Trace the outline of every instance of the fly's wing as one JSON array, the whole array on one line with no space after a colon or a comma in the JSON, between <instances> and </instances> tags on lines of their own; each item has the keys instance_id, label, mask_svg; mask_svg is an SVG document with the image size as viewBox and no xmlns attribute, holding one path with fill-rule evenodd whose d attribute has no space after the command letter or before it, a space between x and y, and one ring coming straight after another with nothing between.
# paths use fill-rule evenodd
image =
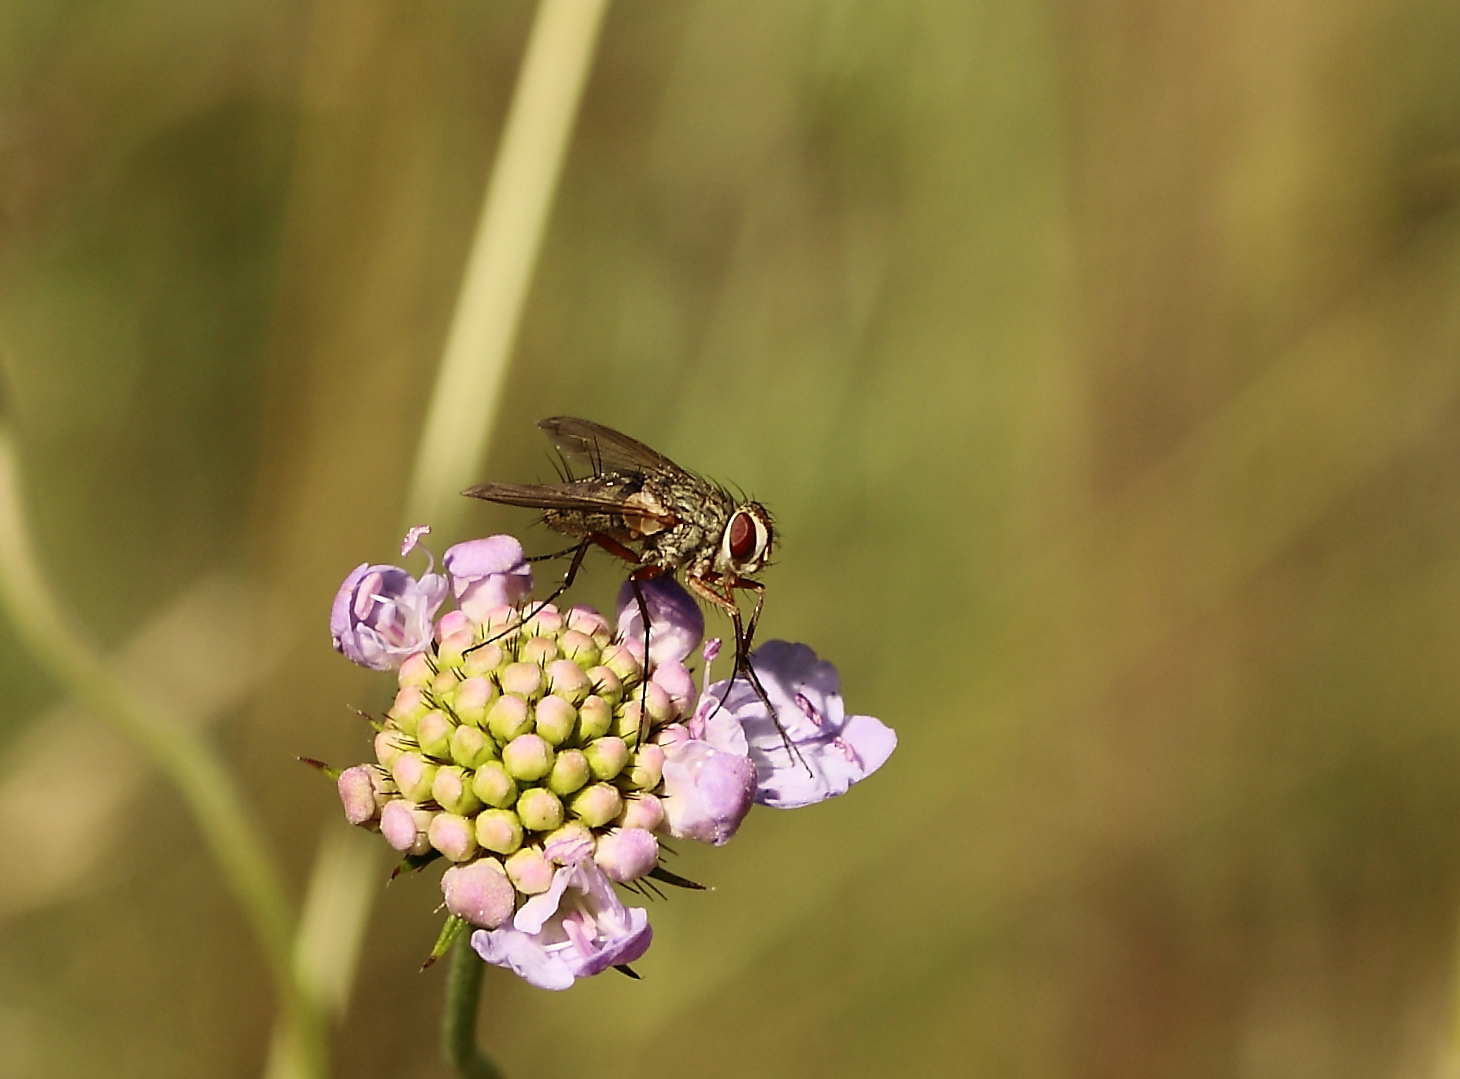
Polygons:
<instances>
[{"instance_id":1,"label":"fly's wing","mask_svg":"<svg viewBox=\"0 0 1460 1079\"><path fill-rule=\"evenodd\" d=\"M639 472L685 480L693 479L688 472L669 459L641 442L612 429L581 418L561 416L544 419L538 423L565 458L579 460L591 466L596 474L608 471Z\"/></svg>"},{"instance_id":2,"label":"fly's wing","mask_svg":"<svg viewBox=\"0 0 1460 1079\"><path fill-rule=\"evenodd\" d=\"M573 483L549 485L522 485L494 482L483 483L464 491L464 495L502 504L532 508L576 511L623 515L627 510L637 516L670 521L671 517L654 513L641 506L625 502L625 496L610 489L589 487L591 480Z\"/></svg>"}]
</instances>

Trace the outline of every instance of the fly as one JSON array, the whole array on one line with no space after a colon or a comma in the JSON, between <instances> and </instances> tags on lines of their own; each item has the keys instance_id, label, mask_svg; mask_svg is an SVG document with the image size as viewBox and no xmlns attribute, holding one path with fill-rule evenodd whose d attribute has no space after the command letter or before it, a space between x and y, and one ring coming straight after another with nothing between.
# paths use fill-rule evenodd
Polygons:
<instances>
[{"instance_id":1,"label":"fly","mask_svg":"<svg viewBox=\"0 0 1460 1079\"><path fill-rule=\"evenodd\" d=\"M463 493L487 501L542 510L542 521L554 530L578 538L567 572L554 598L570 587L589 548L596 545L635 567L628 578L634 583L680 572L689 590L731 617L736 640L735 675L745 673L774 718L775 710L747 661L764 598L764 585L752 579L767 565L774 541L772 517L759 502L736 498L725 489L686 470L639 441L603 425L575 417L552 417L538 422L560 453L567 475L562 483L533 485L487 482ZM756 598L748 623L743 621L735 592L752 592ZM574 464L591 470L584 478L572 478Z\"/></svg>"}]
</instances>

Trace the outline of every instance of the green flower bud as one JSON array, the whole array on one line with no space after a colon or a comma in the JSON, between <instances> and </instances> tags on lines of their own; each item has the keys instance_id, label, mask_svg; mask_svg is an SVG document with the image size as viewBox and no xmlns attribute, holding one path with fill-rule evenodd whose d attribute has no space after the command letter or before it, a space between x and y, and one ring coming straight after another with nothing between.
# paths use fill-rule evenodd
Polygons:
<instances>
[{"instance_id":1,"label":"green flower bud","mask_svg":"<svg viewBox=\"0 0 1460 1079\"><path fill-rule=\"evenodd\" d=\"M478 814L475 821L475 837L481 847L499 854L511 854L521 847L524 836L522 824L516 813L506 809L487 809Z\"/></svg>"},{"instance_id":2,"label":"green flower bud","mask_svg":"<svg viewBox=\"0 0 1460 1079\"><path fill-rule=\"evenodd\" d=\"M430 845L454 862L468 862L479 854L479 848L475 837L473 823L462 816L450 813L438 813L432 818L428 827L427 837Z\"/></svg>"},{"instance_id":3,"label":"green flower bud","mask_svg":"<svg viewBox=\"0 0 1460 1079\"><path fill-rule=\"evenodd\" d=\"M416 686L422 688L429 686L436 673L429 656L426 652L417 652L406 658L398 671L398 684L402 687Z\"/></svg>"},{"instance_id":4,"label":"green flower bud","mask_svg":"<svg viewBox=\"0 0 1460 1079\"><path fill-rule=\"evenodd\" d=\"M539 734L527 733L515 738L502 748L502 762L508 773L520 781L530 781L539 779L550 772L554 758L553 748Z\"/></svg>"},{"instance_id":5,"label":"green flower bud","mask_svg":"<svg viewBox=\"0 0 1460 1079\"><path fill-rule=\"evenodd\" d=\"M642 672L640 663L631 650L624 644L620 642L609 645L603 652L601 663L613 672L625 686L638 683Z\"/></svg>"},{"instance_id":6,"label":"green flower bud","mask_svg":"<svg viewBox=\"0 0 1460 1079\"><path fill-rule=\"evenodd\" d=\"M448 668L440 671L431 682L430 689L430 694L438 700L449 699L459 685L461 680L458 675L459 668Z\"/></svg>"},{"instance_id":7,"label":"green flower bud","mask_svg":"<svg viewBox=\"0 0 1460 1079\"><path fill-rule=\"evenodd\" d=\"M429 763L419 752L402 752L390 766L392 778L396 781L397 788L405 799L414 803L425 802L431 795L431 790L437 769L436 765Z\"/></svg>"},{"instance_id":8,"label":"green flower bud","mask_svg":"<svg viewBox=\"0 0 1460 1079\"><path fill-rule=\"evenodd\" d=\"M560 655L557 642L547 637L535 636L524 641L519 651L519 658L521 662L531 663L541 668L558 659Z\"/></svg>"},{"instance_id":9,"label":"green flower bud","mask_svg":"<svg viewBox=\"0 0 1460 1079\"><path fill-rule=\"evenodd\" d=\"M576 749L568 749L558 752L546 781L547 787L560 796L569 795L583 787L590 779L591 773L587 759L583 751Z\"/></svg>"},{"instance_id":10,"label":"green flower bud","mask_svg":"<svg viewBox=\"0 0 1460 1079\"><path fill-rule=\"evenodd\" d=\"M556 638L564 627L564 616L552 605L539 605L534 610L533 616L522 623L522 630L526 634L548 638Z\"/></svg>"},{"instance_id":11,"label":"green flower bud","mask_svg":"<svg viewBox=\"0 0 1460 1079\"><path fill-rule=\"evenodd\" d=\"M464 662L464 654L475 642L475 631L470 628L463 628L451 633L441 641L438 647L436 660L438 669L444 671L450 668L459 668Z\"/></svg>"},{"instance_id":12,"label":"green flower bud","mask_svg":"<svg viewBox=\"0 0 1460 1079\"><path fill-rule=\"evenodd\" d=\"M611 705L616 705L623 699L623 683L616 673L608 667L600 665L589 669L587 673L594 693L605 700Z\"/></svg>"},{"instance_id":13,"label":"green flower bud","mask_svg":"<svg viewBox=\"0 0 1460 1079\"><path fill-rule=\"evenodd\" d=\"M431 785L431 793L436 802L450 813L469 816L482 809L482 801L473 793L471 785L474 780L474 774L459 766L451 765L439 768Z\"/></svg>"},{"instance_id":14,"label":"green flower bud","mask_svg":"<svg viewBox=\"0 0 1460 1079\"><path fill-rule=\"evenodd\" d=\"M678 718L678 712L668 692L652 681L648 686L645 694L644 705L649 717L651 728L662 726Z\"/></svg>"},{"instance_id":15,"label":"green flower bud","mask_svg":"<svg viewBox=\"0 0 1460 1079\"><path fill-rule=\"evenodd\" d=\"M485 720L487 729L498 742L504 744L532 729L532 720L528 704L522 697L508 695L497 698L486 713Z\"/></svg>"},{"instance_id":16,"label":"green flower bud","mask_svg":"<svg viewBox=\"0 0 1460 1079\"><path fill-rule=\"evenodd\" d=\"M582 668L570 659L559 659L550 663L546 669L547 680L550 691L576 705L581 704L592 692L592 683Z\"/></svg>"},{"instance_id":17,"label":"green flower bud","mask_svg":"<svg viewBox=\"0 0 1460 1079\"><path fill-rule=\"evenodd\" d=\"M450 758L457 764L468 769L474 769L495 757L495 746L487 736L476 727L463 725L454 730L451 737L449 749Z\"/></svg>"},{"instance_id":18,"label":"green flower bud","mask_svg":"<svg viewBox=\"0 0 1460 1079\"><path fill-rule=\"evenodd\" d=\"M559 640L559 647L564 657L571 660L583 670L593 667L600 662L601 648L590 635L575 629L570 629L565 632Z\"/></svg>"},{"instance_id":19,"label":"green flower bud","mask_svg":"<svg viewBox=\"0 0 1460 1079\"><path fill-rule=\"evenodd\" d=\"M589 827L602 827L619 815L623 806L622 796L616 788L606 783L597 783L581 791L572 797L569 804L572 814Z\"/></svg>"},{"instance_id":20,"label":"green flower bud","mask_svg":"<svg viewBox=\"0 0 1460 1079\"><path fill-rule=\"evenodd\" d=\"M476 771L471 787L474 795L487 805L504 809L516 803L519 791L518 785L500 761L493 760L481 765Z\"/></svg>"},{"instance_id":21,"label":"green flower bud","mask_svg":"<svg viewBox=\"0 0 1460 1079\"><path fill-rule=\"evenodd\" d=\"M489 678L479 676L466 679L457 686L450 702L451 709L461 722L483 727L487 708L496 694L496 688Z\"/></svg>"},{"instance_id":22,"label":"green flower bud","mask_svg":"<svg viewBox=\"0 0 1460 1079\"><path fill-rule=\"evenodd\" d=\"M547 891L551 885L556 868L537 847L523 847L506 859L504 864L509 878L519 892L528 895L538 894Z\"/></svg>"},{"instance_id":23,"label":"green flower bud","mask_svg":"<svg viewBox=\"0 0 1460 1079\"><path fill-rule=\"evenodd\" d=\"M465 655L462 669L467 678L484 677L503 666L505 655L500 645L496 642L477 646Z\"/></svg>"},{"instance_id":24,"label":"green flower bud","mask_svg":"<svg viewBox=\"0 0 1460 1079\"><path fill-rule=\"evenodd\" d=\"M557 695L548 695L538 702L535 708L535 732L552 745L557 747L567 740L574 730L577 718L577 711L571 703Z\"/></svg>"},{"instance_id":25,"label":"green flower bud","mask_svg":"<svg viewBox=\"0 0 1460 1079\"><path fill-rule=\"evenodd\" d=\"M594 695L587 698L580 706L578 712L577 737L580 742L585 744L608 733L613 724L613 714L611 705L602 697Z\"/></svg>"},{"instance_id":26,"label":"green flower bud","mask_svg":"<svg viewBox=\"0 0 1460 1079\"><path fill-rule=\"evenodd\" d=\"M636 695L634 698L624 703L615 718L612 730L614 734L633 744L637 744L642 734L647 729L643 707Z\"/></svg>"},{"instance_id":27,"label":"green flower bud","mask_svg":"<svg viewBox=\"0 0 1460 1079\"><path fill-rule=\"evenodd\" d=\"M386 717L397 727L408 734L414 734L417 721L431 708L420 686L406 686L399 691L391 708Z\"/></svg>"},{"instance_id":28,"label":"green flower bud","mask_svg":"<svg viewBox=\"0 0 1460 1079\"><path fill-rule=\"evenodd\" d=\"M517 814L526 829L537 832L550 831L560 826L564 819L564 809L562 803L557 796L545 788L535 787L524 791L518 801L516 807Z\"/></svg>"},{"instance_id":29,"label":"green flower bud","mask_svg":"<svg viewBox=\"0 0 1460 1079\"><path fill-rule=\"evenodd\" d=\"M430 757L444 759L450 756L450 740L456 725L440 710L432 710L421 717L417 725L416 739L422 752Z\"/></svg>"},{"instance_id":30,"label":"green flower bud","mask_svg":"<svg viewBox=\"0 0 1460 1079\"><path fill-rule=\"evenodd\" d=\"M512 694L522 698L529 698L540 692L544 681L542 670L535 663L515 662L506 666L501 672L499 678L504 693Z\"/></svg>"},{"instance_id":31,"label":"green flower bud","mask_svg":"<svg viewBox=\"0 0 1460 1079\"><path fill-rule=\"evenodd\" d=\"M400 731L388 726L375 735L374 746L377 761L388 769L402 753L415 749L414 740L406 736Z\"/></svg>"},{"instance_id":32,"label":"green flower bud","mask_svg":"<svg viewBox=\"0 0 1460 1079\"><path fill-rule=\"evenodd\" d=\"M633 753L628 770L619 777L631 788L648 792L658 786L662 778L663 767L666 759L664 750L657 744L649 743L638 747Z\"/></svg>"},{"instance_id":33,"label":"green flower bud","mask_svg":"<svg viewBox=\"0 0 1460 1079\"><path fill-rule=\"evenodd\" d=\"M627 765L629 758L629 750L623 739L613 736L606 736L597 739L584 748L584 753L592 773L597 779L606 781L615 778Z\"/></svg>"}]
</instances>

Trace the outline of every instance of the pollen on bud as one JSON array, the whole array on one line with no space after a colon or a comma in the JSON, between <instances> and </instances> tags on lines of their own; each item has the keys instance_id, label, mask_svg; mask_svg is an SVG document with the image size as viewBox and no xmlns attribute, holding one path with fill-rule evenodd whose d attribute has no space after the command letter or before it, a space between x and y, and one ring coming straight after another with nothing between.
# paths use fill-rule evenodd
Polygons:
<instances>
[{"instance_id":1,"label":"pollen on bud","mask_svg":"<svg viewBox=\"0 0 1460 1079\"><path fill-rule=\"evenodd\" d=\"M568 749L558 752L546 781L547 787L560 796L567 796L584 787L592 776L586 756L582 750Z\"/></svg>"},{"instance_id":2,"label":"pollen on bud","mask_svg":"<svg viewBox=\"0 0 1460 1079\"><path fill-rule=\"evenodd\" d=\"M450 756L450 740L456 726L441 710L432 710L421 717L417 725L416 740L422 752L429 757L444 759Z\"/></svg>"},{"instance_id":3,"label":"pollen on bud","mask_svg":"<svg viewBox=\"0 0 1460 1079\"><path fill-rule=\"evenodd\" d=\"M499 808L505 808L515 803L519 794L517 782L507 771L502 762L493 760L481 765L477 770L472 782L472 792L487 805Z\"/></svg>"},{"instance_id":4,"label":"pollen on bud","mask_svg":"<svg viewBox=\"0 0 1460 1079\"><path fill-rule=\"evenodd\" d=\"M538 832L550 831L559 827L564 821L564 809L561 800L546 788L536 787L525 790L517 801L516 811L524 827L528 830Z\"/></svg>"},{"instance_id":5,"label":"pollen on bud","mask_svg":"<svg viewBox=\"0 0 1460 1079\"><path fill-rule=\"evenodd\" d=\"M468 679L487 675L503 666L506 654L498 643L487 643L474 648L465 656L462 669Z\"/></svg>"},{"instance_id":6,"label":"pollen on bud","mask_svg":"<svg viewBox=\"0 0 1460 1079\"><path fill-rule=\"evenodd\" d=\"M503 924L513 913L516 895L514 888L501 864L495 858L482 858L465 865L455 865L447 869L441 880L442 892L447 910L474 926L490 929Z\"/></svg>"},{"instance_id":7,"label":"pollen on bud","mask_svg":"<svg viewBox=\"0 0 1460 1079\"><path fill-rule=\"evenodd\" d=\"M530 638L523 643L519 651L519 658L522 662L531 663L540 667L544 667L560 658L560 653L556 641L547 637L538 636Z\"/></svg>"},{"instance_id":8,"label":"pollen on bud","mask_svg":"<svg viewBox=\"0 0 1460 1079\"><path fill-rule=\"evenodd\" d=\"M570 702L557 695L548 695L538 702L535 708L535 732L551 745L558 746L565 742L573 732L577 718L577 711Z\"/></svg>"},{"instance_id":9,"label":"pollen on bud","mask_svg":"<svg viewBox=\"0 0 1460 1079\"><path fill-rule=\"evenodd\" d=\"M485 718L487 729L499 743L506 743L531 730L532 722L529 706L523 697L509 695L500 697L489 708Z\"/></svg>"},{"instance_id":10,"label":"pollen on bud","mask_svg":"<svg viewBox=\"0 0 1460 1079\"><path fill-rule=\"evenodd\" d=\"M388 727L377 733L374 739L374 747L377 760L386 768L391 768L401 754L407 752L414 747L413 741L405 736L401 731Z\"/></svg>"},{"instance_id":11,"label":"pollen on bud","mask_svg":"<svg viewBox=\"0 0 1460 1079\"><path fill-rule=\"evenodd\" d=\"M607 666L600 665L590 668L587 673L594 694L601 698L610 706L617 705L623 698L623 682L615 672Z\"/></svg>"},{"instance_id":12,"label":"pollen on bud","mask_svg":"<svg viewBox=\"0 0 1460 1079\"><path fill-rule=\"evenodd\" d=\"M509 878L520 892L527 895L539 894L546 891L552 884L555 867L540 850L534 847L523 847L505 860L505 868Z\"/></svg>"},{"instance_id":13,"label":"pollen on bud","mask_svg":"<svg viewBox=\"0 0 1460 1079\"><path fill-rule=\"evenodd\" d=\"M581 742L586 743L607 734L613 724L613 714L611 704L601 696L589 696L579 707L577 736Z\"/></svg>"},{"instance_id":14,"label":"pollen on bud","mask_svg":"<svg viewBox=\"0 0 1460 1079\"><path fill-rule=\"evenodd\" d=\"M644 791L652 790L661 782L666 753L659 745L649 743L638 747L634 752L629 766L624 778L629 786Z\"/></svg>"},{"instance_id":15,"label":"pollen on bud","mask_svg":"<svg viewBox=\"0 0 1460 1079\"><path fill-rule=\"evenodd\" d=\"M585 747L584 752L593 775L600 780L611 780L619 774L629 761L629 750L623 739L613 736L604 736Z\"/></svg>"},{"instance_id":16,"label":"pollen on bud","mask_svg":"<svg viewBox=\"0 0 1460 1079\"><path fill-rule=\"evenodd\" d=\"M494 747L485 734L476 727L464 725L456 728L451 737L450 746L450 757L457 764L465 768L473 769L485 763L494 756Z\"/></svg>"},{"instance_id":17,"label":"pollen on bud","mask_svg":"<svg viewBox=\"0 0 1460 1079\"><path fill-rule=\"evenodd\" d=\"M494 685L488 678L480 676L466 678L455 689L451 704L453 712L464 723L479 727L483 725L487 708L496 692Z\"/></svg>"},{"instance_id":18,"label":"pollen on bud","mask_svg":"<svg viewBox=\"0 0 1460 1079\"><path fill-rule=\"evenodd\" d=\"M400 689L388 714L391 721L398 727L408 733L413 733L417 722L430 708L421 687L412 685Z\"/></svg>"},{"instance_id":19,"label":"pollen on bud","mask_svg":"<svg viewBox=\"0 0 1460 1079\"><path fill-rule=\"evenodd\" d=\"M457 609L444 614L437 620L436 635L438 642L444 642L453 634L463 629L474 632L469 616L463 611Z\"/></svg>"},{"instance_id":20,"label":"pollen on bud","mask_svg":"<svg viewBox=\"0 0 1460 1079\"><path fill-rule=\"evenodd\" d=\"M571 659L557 659L548 665L546 672L550 692L567 700L576 705L582 703L592 692L592 684L584 669Z\"/></svg>"},{"instance_id":21,"label":"pollen on bud","mask_svg":"<svg viewBox=\"0 0 1460 1079\"><path fill-rule=\"evenodd\" d=\"M523 626L524 632L536 636L555 636L560 633L564 625L564 616L551 604L540 604L534 611L532 616L524 621Z\"/></svg>"},{"instance_id":22,"label":"pollen on bud","mask_svg":"<svg viewBox=\"0 0 1460 1079\"><path fill-rule=\"evenodd\" d=\"M566 612L566 623L570 629L580 632L596 640L606 641L611 639L611 630L609 622L603 615L593 608L579 605L571 608Z\"/></svg>"},{"instance_id":23,"label":"pollen on bud","mask_svg":"<svg viewBox=\"0 0 1460 1079\"><path fill-rule=\"evenodd\" d=\"M519 781L530 781L539 779L551 770L555 752L547 741L537 734L527 733L515 738L502 748L502 762L509 774Z\"/></svg>"},{"instance_id":24,"label":"pollen on bud","mask_svg":"<svg viewBox=\"0 0 1460 1079\"><path fill-rule=\"evenodd\" d=\"M521 848L524 838L524 830L517 814L507 809L487 809L478 814L475 820L475 835L478 843L485 849L504 855L511 854Z\"/></svg>"},{"instance_id":25,"label":"pollen on bud","mask_svg":"<svg viewBox=\"0 0 1460 1079\"><path fill-rule=\"evenodd\" d=\"M648 831L642 828L630 827L612 831L598 840L594 856L594 860L610 879L622 883L635 880L651 872L659 862L659 847L656 838Z\"/></svg>"},{"instance_id":26,"label":"pollen on bud","mask_svg":"<svg viewBox=\"0 0 1460 1079\"><path fill-rule=\"evenodd\" d=\"M437 766L426 761L420 753L408 752L399 755L391 766L391 774L402 796L412 802L422 802L430 797Z\"/></svg>"},{"instance_id":27,"label":"pollen on bud","mask_svg":"<svg viewBox=\"0 0 1460 1079\"><path fill-rule=\"evenodd\" d=\"M622 796L617 788L607 783L599 782L581 791L570 800L571 813L589 827L594 828L605 826L620 814L622 807Z\"/></svg>"},{"instance_id":28,"label":"pollen on bud","mask_svg":"<svg viewBox=\"0 0 1460 1079\"><path fill-rule=\"evenodd\" d=\"M398 673L398 682L401 687L415 686L425 687L430 685L436 673L431 664L430 657L424 652L417 652L407 657L403 662Z\"/></svg>"},{"instance_id":29,"label":"pollen on bud","mask_svg":"<svg viewBox=\"0 0 1460 1079\"><path fill-rule=\"evenodd\" d=\"M640 661L630 646L625 642L618 642L609 645L603 652L601 659L602 665L614 673L623 684L638 682L642 668Z\"/></svg>"},{"instance_id":30,"label":"pollen on bud","mask_svg":"<svg viewBox=\"0 0 1460 1079\"><path fill-rule=\"evenodd\" d=\"M639 828L651 831L657 830L664 821L664 808L656 795L645 793L640 793L626 798L623 811L616 823L622 828Z\"/></svg>"},{"instance_id":31,"label":"pollen on bud","mask_svg":"<svg viewBox=\"0 0 1460 1079\"><path fill-rule=\"evenodd\" d=\"M463 816L443 811L432 818L428 827L428 840L431 846L453 862L464 862L476 857L479 851L474 832L473 822Z\"/></svg>"},{"instance_id":32,"label":"pollen on bud","mask_svg":"<svg viewBox=\"0 0 1460 1079\"><path fill-rule=\"evenodd\" d=\"M482 808L482 802L471 789L471 784L474 777L461 767L453 765L442 767L438 770L431 789L434 800L452 814L472 815Z\"/></svg>"},{"instance_id":33,"label":"pollen on bud","mask_svg":"<svg viewBox=\"0 0 1460 1079\"><path fill-rule=\"evenodd\" d=\"M499 676L503 692L523 698L530 698L541 690L543 682L543 671L534 663L518 661L507 665Z\"/></svg>"},{"instance_id":34,"label":"pollen on bud","mask_svg":"<svg viewBox=\"0 0 1460 1079\"><path fill-rule=\"evenodd\" d=\"M475 632L468 622L467 624L445 636L439 643L436 663L439 669L458 667L463 663L465 653L475 642Z\"/></svg>"},{"instance_id":35,"label":"pollen on bud","mask_svg":"<svg viewBox=\"0 0 1460 1079\"><path fill-rule=\"evenodd\" d=\"M601 650L599 646L590 635L575 629L569 629L559 638L559 647L565 657L583 669L595 666L599 661Z\"/></svg>"},{"instance_id":36,"label":"pollen on bud","mask_svg":"<svg viewBox=\"0 0 1460 1079\"><path fill-rule=\"evenodd\" d=\"M404 854L411 855L423 854L431 847L427 835L432 813L403 800L392 800L382 808L380 822L381 833L391 847Z\"/></svg>"},{"instance_id":37,"label":"pollen on bud","mask_svg":"<svg viewBox=\"0 0 1460 1079\"><path fill-rule=\"evenodd\" d=\"M337 787L347 820L353 825L364 825L376 819L380 811L383 778L376 767L362 764L343 770L337 778Z\"/></svg>"}]
</instances>

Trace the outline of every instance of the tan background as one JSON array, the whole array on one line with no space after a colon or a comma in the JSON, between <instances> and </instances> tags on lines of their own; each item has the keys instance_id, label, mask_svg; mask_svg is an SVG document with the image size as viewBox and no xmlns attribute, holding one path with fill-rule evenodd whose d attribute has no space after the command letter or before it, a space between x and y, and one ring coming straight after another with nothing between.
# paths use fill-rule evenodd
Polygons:
<instances>
[{"instance_id":1,"label":"tan background","mask_svg":"<svg viewBox=\"0 0 1460 1079\"><path fill-rule=\"evenodd\" d=\"M883 773L839 802L794 813L757 812L729 848L684 850L674 867L717 888L654 905L655 942L636 985L612 975L554 996L489 971L482 1031L511 1076L940 1076L1287 1079L1440 1075L1452 1006L1460 847L1460 220L1460 7L1449 0L749 3L620 1L610 8L483 478L550 477L536 417L575 412L621 428L770 504L784 528L762 629L809 643L841 666L849 705L896 726L903 744ZM391 558L414 447L472 226L533 10L526 2L12 0L0 6L0 354L45 562L70 608L142 678L191 678L298 893L337 804L294 753L353 763L367 748L351 706L381 708L389 684L328 650L327 605L350 566ZM0 1076L256 1076L264 1058L273 1001L261 959L174 792L48 685L1 627L0 812ZM396 883L377 903L337 1052L339 1076L434 1077L441 971L415 972L437 929L433 880ZM480 506L468 530L526 529L527 514ZM606 602L616 568L599 559L580 595Z\"/></svg>"}]
</instances>

